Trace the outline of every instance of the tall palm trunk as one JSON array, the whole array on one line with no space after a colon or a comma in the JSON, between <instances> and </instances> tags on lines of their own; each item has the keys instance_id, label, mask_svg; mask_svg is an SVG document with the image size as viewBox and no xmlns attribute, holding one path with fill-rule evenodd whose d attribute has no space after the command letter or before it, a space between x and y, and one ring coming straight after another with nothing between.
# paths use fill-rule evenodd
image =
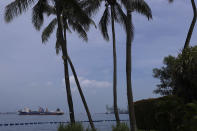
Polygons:
<instances>
[{"instance_id":1,"label":"tall palm trunk","mask_svg":"<svg viewBox=\"0 0 197 131\"><path fill-rule=\"evenodd\" d=\"M188 46L189 48L189 45L191 38L193 32L197 17L197 11L196 7L195 2L194 0L191 0L191 2L193 10L194 15L193 18L192 22L189 29L185 43L184 48L185 50Z\"/></svg>"},{"instance_id":2,"label":"tall palm trunk","mask_svg":"<svg viewBox=\"0 0 197 131\"><path fill-rule=\"evenodd\" d=\"M136 123L134 107L133 96L132 90L131 75L132 70L131 55L132 43L131 45L132 39L132 31L131 29L132 25L131 21L132 22L131 10L131 6L129 6L127 9L127 32L126 49L126 69L127 85L127 93L128 105L129 117L130 121L130 125L131 131L137 131L137 127ZM127 2L129 3L131 2ZM130 5L132 4L128 4Z\"/></svg>"},{"instance_id":3,"label":"tall palm trunk","mask_svg":"<svg viewBox=\"0 0 197 131\"><path fill-rule=\"evenodd\" d=\"M69 108L70 120L72 124L75 123L74 111L72 97L70 88L69 73L68 69L67 56L67 47L66 38L64 41L63 36L62 24L60 16L61 13L59 3L60 5L59 0L57 0L55 1L56 7L56 12L58 24L60 40L61 40L61 46L63 55L64 65L65 80L67 95L67 99Z\"/></svg>"},{"instance_id":4,"label":"tall palm trunk","mask_svg":"<svg viewBox=\"0 0 197 131\"><path fill-rule=\"evenodd\" d=\"M80 95L85 108L89 121L90 124L93 131L95 131L96 130L91 116L89 109L87 104L83 93L78 79L74 66L72 63L72 62L69 56L66 58L68 59L68 63L69 63L74 76L77 87Z\"/></svg>"},{"instance_id":5,"label":"tall palm trunk","mask_svg":"<svg viewBox=\"0 0 197 131\"><path fill-rule=\"evenodd\" d=\"M111 9L111 20L112 30L113 46L113 65L114 65L113 69L114 67L113 72L113 89L114 105L114 112L117 124L118 126L120 123L119 115L118 111L117 100L117 62L116 49L116 45L115 34L114 19L114 7L112 4Z\"/></svg>"}]
</instances>

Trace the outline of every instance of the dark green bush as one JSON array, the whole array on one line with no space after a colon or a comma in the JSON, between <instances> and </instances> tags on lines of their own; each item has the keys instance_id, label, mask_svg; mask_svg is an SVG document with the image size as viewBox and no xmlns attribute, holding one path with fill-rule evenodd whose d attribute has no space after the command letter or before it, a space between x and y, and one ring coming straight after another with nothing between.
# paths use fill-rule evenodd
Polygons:
<instances>
[{"instance_id":1,"label":"dark green bush","mask_svg":"<svg viewBox=\"0 0 197 131\"><path fill-rule=\"evenodd\" d=\"M197 131L197 102L192 102L194 103L189 103L185 106L184 111L184 115L182 123L182 129L179 131Z\"/></svg>"},{"instance_id":2,"label":"dark green bush","mask_svg":"<svg viewBox=\"0 0 197 131\"><path fill-rule=\"evenodd\" d=\"M155 118L157 126L156 128L160 131L180 131L180 126L182 122L182 119L184 114L184 110L181 108L184 108L184 104L183 103L180 99L176 97L171 96L169 97L165 97L157 102L156 107L157 111L155 113Z\"/></svg>"},{"instance_id":3,"label":"dark green bush","mask_svg":"<svg viewBox=\"0 0 197 131\"><path fill-rule=\"evenodd\" d=\"M197 102L194 102L186 104L180 98L173 96L167 96L165 97L164 97L153 99L142 100L135 103L135 113L136 117L137 125L139 129L148 130L169 131L197 131Z\"/></svg>"},{"instance_id":4,"label":"dark green bush","mask_svg":"<svg viewBox=\"0 0 197 131\"><path fill-rule=\"evenodd\" d=\"M146 130L155 129L156 127L156 120L154 119L154 115L156 111L156 105L155 107L157 99L148 99L146 100L142 100L135 102L135 113L137 125L139 129L148 129Z\"/></svg>"}]
</instances>

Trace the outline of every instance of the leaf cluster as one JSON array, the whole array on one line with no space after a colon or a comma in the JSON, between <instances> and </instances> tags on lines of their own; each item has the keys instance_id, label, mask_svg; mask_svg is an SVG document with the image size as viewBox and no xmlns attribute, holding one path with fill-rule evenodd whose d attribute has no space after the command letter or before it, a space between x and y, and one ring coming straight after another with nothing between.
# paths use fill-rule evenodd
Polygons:
<instances>
[{"instance_id":1,"label":"leaf cluster","mask_svg":"<svg viewBox=\"0 0 197 131\"><path fill-rule=\"evenodd\" d=\"M43 25L45 17L44 15L48 16L52 15L55 17L43 31L42 36L42 43L46 43L51 35L55 29L57 24L56 13L56 8L55 1L45 0L15 0L15 1L6 6L5 15L5 21L10 22L14 17L18 16L24 12L32 5L35 5L33 6L32 15L32 23L34 26L36 30L40 30ZM59 0L60 4L60 7L57 7L60 9L61 13L61 20L62 28L66 31L71 32L71 29L79 34L79 37L86 41L88 40L87 34L86 32L88 31L91 24L95 25L94 21L91 19L89 14L87 11L88 6L89 8L89 4L83 1L75 0L69 0L65 1L63 0ZM60 43L58 39L59 39L58 28L56 30L57 41L56 42L56 52L59 53L60 47Z\"/></svg>"},{"instance_id":2,"label":"leaf cluster","mask_svg":"<svg viewBox=\"0 0 197 131\"><path fill-rule=\"evenodd\" d=\"M125 31L127 30L131 30L133 35L133 33L134 28L133 25L129 28L125 25L127 25L127 18L125 12L124 14L124 9L126 9L128 4L128 1L126 0L120 0L120 3L118 1L114 0L106 0L105 3L105 9L101 18L99 22L99 27L104 38L104 39L108 41L109 39L108 31L108 27L111 21L112 22L116 22L120 24L124 27ZM143 0L132 0L131 4L133 12L136 12L145 16L149 19L153 18L152 17L152 13L150 8L147 3ZM119 4L122 3L123 7ZM132 34L131 38L132 37L131 39L133 39L133 36ZM112 21L113 19L114 17L114 21Z\"/></svg>"},{"instance_id":3,"label":"leaf cluster","mask_svg":"<svg viewBox=\"0 0 197 131\"><path fill-rule=\"evenodd\" d=\"M164 58L164 66L160 68L157 68L153 69L153 76L156 78L160 79L160 84L157 85L157 89L153 92L155 93L163 95L176 95L182 98L186 102L190 102L194 100L197 100L197 80L196 82L197 74L197 46L196 46L185 49L183 52L181 52L177 57L169 56Z\"/></svg>"}]
</instances>

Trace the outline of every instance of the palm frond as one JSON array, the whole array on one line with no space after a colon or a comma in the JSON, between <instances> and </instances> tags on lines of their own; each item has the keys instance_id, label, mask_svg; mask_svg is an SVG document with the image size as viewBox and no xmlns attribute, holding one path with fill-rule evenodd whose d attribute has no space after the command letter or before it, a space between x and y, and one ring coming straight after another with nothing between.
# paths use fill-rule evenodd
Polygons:
<instances>
[{"instance_id":1,"label":"palm frond","mask_svg":"<svg viewBox=\"0 0 197 131\"><path fill-rule=\"evenodd\" d=\"M114 13L116 17L114 17L116 22L121 23L119 24L123 25L123 26L126 31L126 22L127 20L126 15L123 11L121 7L117 2L114 6Z\"/></svg>"},{"instance_id":2,"label":"palm frond","mask_svg":"<svg viewBox=\"0 0 197 131\"><path fill-rule=\"evenodd\" d=\"M149 19L152 19L152 12L150 8L147 3L143 0L132 0L132 4L130 5L132 5L132 9L137 12L145 16Z\"/></svg>"},{"instance_id":3,"label":"palm frond","mask_svg":"<svg viewBox=\"0 0 197 131\"><path fill-rule=\"evenodd\" d=\"M69 3L70 5L70 6L66 8L66 13L69 9L69 14L71 14L67 16L69 16L69 19L73 19L71 20L76 21L82 25L85 30L88 30L90 25L90 24L94 23L93 21L85 12L80 6L80 5L76 0L67 0L66 4L68 4L68 1ZM70 3L69 1L71 1Z\"/></svg>"},{"instance_id":4,"label":"palm frond","mask_svg":"<svg viewBox=\"0 0 197 131\"><path fill-rule=\"evenodd\" d=\"M99 23L99 27L104 38L105 39L108 41L109 40L108 29L107 27L110 21L109 16L110 18L110 15L108 7L106 7L104 12L101 18Z\"/></svg>"},{"instance_id":5,"label":"palm frond","mask_svg":"<svg viewBox=\"0 0 197 131\"><path fill-rule=\"evenodd\" d=\"M54 29L57 24L57 20L58 19L54 18L47 27L43 30L42 35L42 42L45 43L49 40L48 39L54 30Z\"/></svg>"},{"instance_id":6,"label":"palm frond","mask_svg":"<svg viewBox=\"0 0 197 131\"><path fill-rule=\"evenodd\" d=\"M121 4L122 5L123 5L126 10L128 5L128 0L119 0Z\"/></svg>"},{"instance_id":7,"label":"palm frond","mask_svg":"<svg viewBox=\"0 0 197 131\"><path fill-rule=\"evenodd\" d=\"M77 22L71 21L73 20L68 20L69 27L70 26L71 26L73 30L77 32L80 38L81 38L85 41L89 40L88 39L86 32L81 25Z\"/></svg>"},{"instance_id":8,"label":"palm frond","mask_svg":"<svg viewBox=\"0 0 197 131\"><path fill-rule=\"evenodd\" d=\"M71 28L70 30L67 20L67 18L64 14L62 18L63 28L65 29L70 33L72 33Z\"/></svg>"},{"instance_id":9,"label":"palm frond","mask_svg":"<svg viewBox=\"0 0 197 131\"><path fill-rule=\"evenodd\" d=\"M50 5L47 3L44 5L44 13L48 15L46 16L49 16L53 14L54 15L56 15L56 11L55 7Z\"/></svg>"},{"instance_id":10,"label":"palm frond","mask_svg":"<svg viewBox=\"0 0 197 131\"><path fill-rule=\"evenodd\" d=\"M40 30L40 29L43 24L44 18L43 14L45 10L44 11L45 7L46 3L47 5L47 0L39 0L37 4L33 7L32 18L32 22L35 28L35 29Z\"/></svg>"},{"instance_id":11,"label":"palm frond","mask_svg":"<svg viewBox=\"0 0 197 131\"><path fill-rule=\"evenodd\" d=\"M26 11L28 10L26 9L30 8L28 7L34 3L34 0L15 0L15 1L6 6L5 11L5 13L4 18L6 22L10 22L16 17Z\"/></svg>"},{"instance_id":12,"label":"palm frond","mask_svg":"<svg viewBox=\"0 0 197 131\"><path fill-rule=\"evenodd\" d=\"M91 16L96 13L97 13L97 12L99 9L101 5L101 1L103 0L84 0L80 2L80 4L83 10L90 16Z\"/></svg>"}]
</instances>

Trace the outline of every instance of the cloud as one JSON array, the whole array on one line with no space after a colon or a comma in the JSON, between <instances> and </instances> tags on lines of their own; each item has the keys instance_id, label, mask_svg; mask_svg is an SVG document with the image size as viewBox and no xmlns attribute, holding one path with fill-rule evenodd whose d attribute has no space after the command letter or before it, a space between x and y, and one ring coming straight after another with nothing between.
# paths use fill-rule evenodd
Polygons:
<instances>
[{"instance_id":1,"label":"cloud","mask_svg":"<svg viewBox=\"0 0 197 131\"><path fill-rule=\"evenodd\" d=\"M98 88L108 88L112 86L112 85L110 82L106 81L102 81L92 80L82 77L78 77L79 80L82 88L93 88L91 89ZM72 87L76 87L74 76L70 76L69 79L70 77L70 82Z\"/></svg>"}]
</instances>

